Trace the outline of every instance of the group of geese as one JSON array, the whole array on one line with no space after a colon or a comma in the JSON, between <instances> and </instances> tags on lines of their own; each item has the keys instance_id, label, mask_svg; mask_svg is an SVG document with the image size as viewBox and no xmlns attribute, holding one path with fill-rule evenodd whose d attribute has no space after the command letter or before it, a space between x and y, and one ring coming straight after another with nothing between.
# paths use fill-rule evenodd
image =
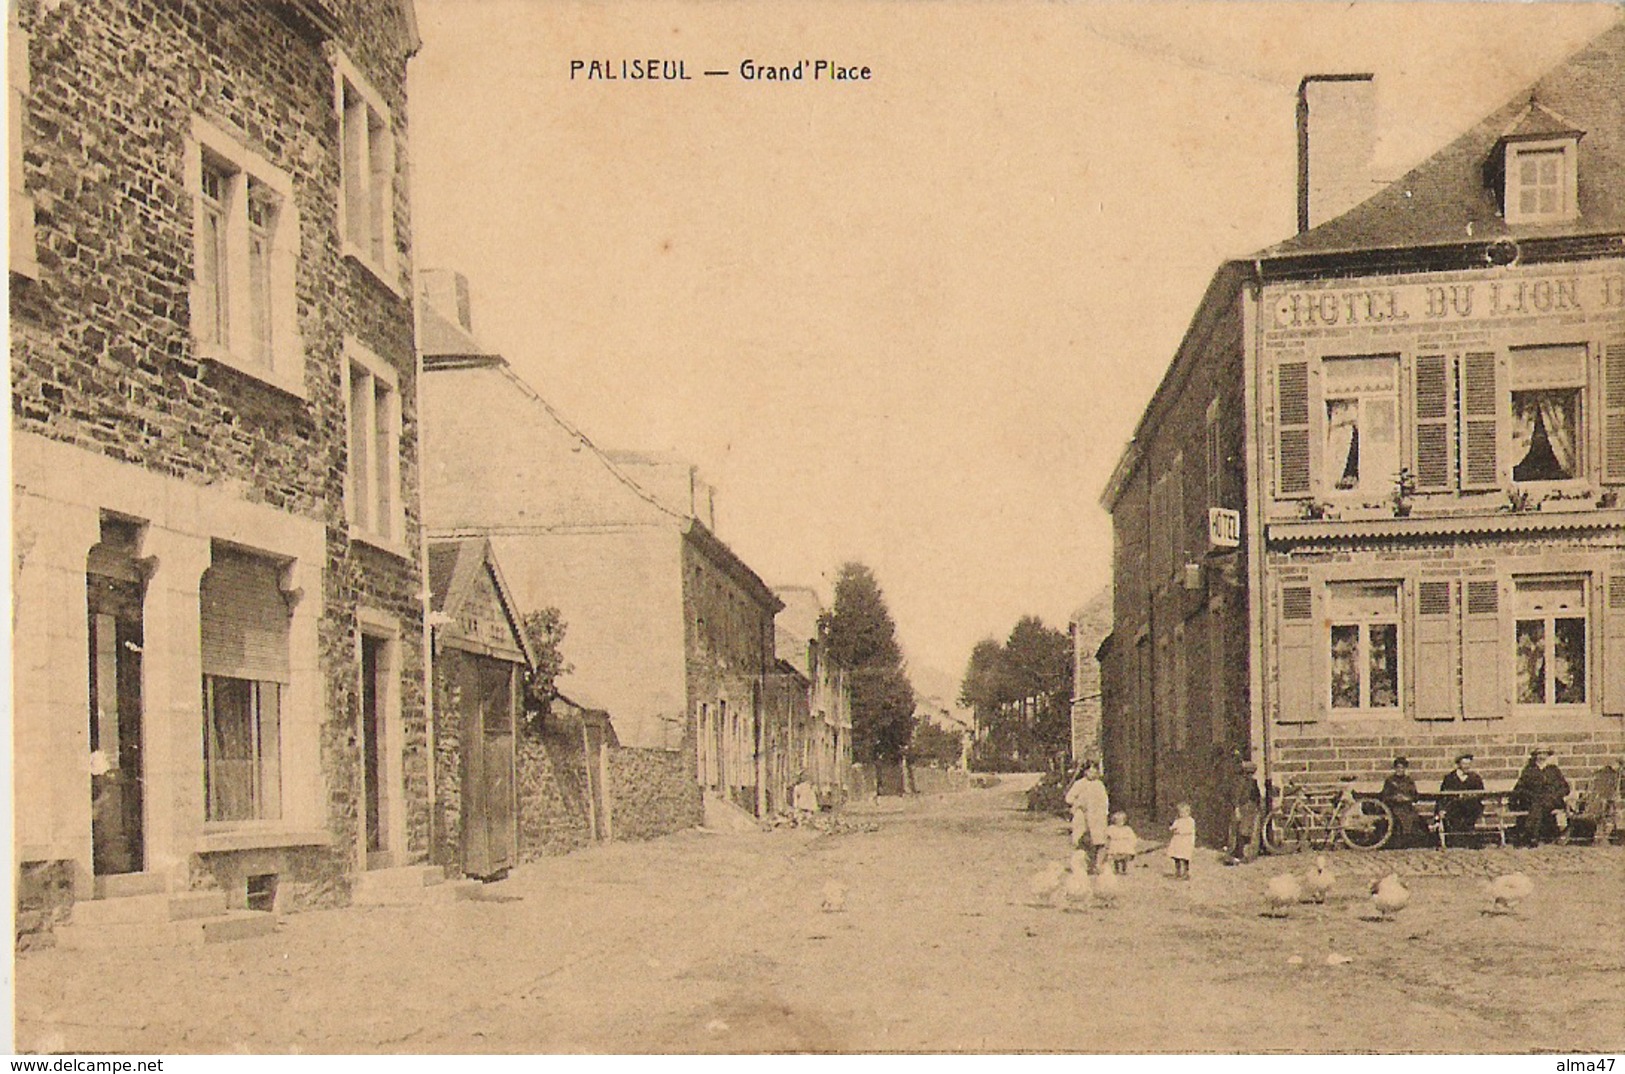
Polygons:
<instances>
[{"instance_id":1,"label":"group of geese","mask_svg":"<svg viewBox=\"0 0 1625 1074\"><path fill-rule=\"evenodd\" d=\"M1052 862L1032 875L1029 882L1030 904L1074 910L1091 905L1114 908L1122 889L1120 878L1109 871L1089 872L1090 854L1082 850L1072 853L1069 863ZM1290 908L1304 902L1324 904L1337 885L1338 877L1323 854L1315 858L1313 867L1301 876L1286 871L1269 878L1264 887L1265 916L1289 917ZM1534 892L1534 883L1525 873L1515 872L1494 877L1483 885L1491 904L1481 912L1488 914L1511 914ZM1370 884L1370 900L1379 920L1390 920L1410 904L1412 893L1395 872L1389 871Z\"/></svg>"}]
</instances>

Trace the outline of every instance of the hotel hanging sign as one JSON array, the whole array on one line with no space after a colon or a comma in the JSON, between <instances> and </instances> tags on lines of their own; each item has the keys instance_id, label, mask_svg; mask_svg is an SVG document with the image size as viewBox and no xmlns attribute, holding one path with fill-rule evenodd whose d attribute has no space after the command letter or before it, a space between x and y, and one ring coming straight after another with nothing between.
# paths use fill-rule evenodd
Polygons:
<instances>
[{"instance_id":1,"label":"hotel hanging sign","mask_svg":"<svg viewBox=\"0 0 1625 1074\"><path fill-rule=\"evenodd\" d=\"M1400 323L1418 325L1617 310L1625 312L1625 271L1605 274L1561 273L1435 284L1404 284L1386 287L1322 288L1286 291L1274 301L1272 327L1276 329L1313 329L1333 327L1359 327Z\"/></svg>"},{"instance_id":2,"label":"hotel hanging sign","mask_svg":"<svg viewBox=\"0 0 1625 1074\"><path fill-rule=\"evenodd\" d=\"M1209 549L1236 549L1240 543L1240 514L1236 509L1209 508Z\"/></svg>"}]
</instances>

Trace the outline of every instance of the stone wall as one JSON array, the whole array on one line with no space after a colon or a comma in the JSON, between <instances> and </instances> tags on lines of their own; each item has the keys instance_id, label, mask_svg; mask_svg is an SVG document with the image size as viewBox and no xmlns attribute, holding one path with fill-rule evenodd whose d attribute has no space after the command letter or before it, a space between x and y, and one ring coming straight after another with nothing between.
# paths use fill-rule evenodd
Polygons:
<instances>
[{"instance_id":1,"label":"stone wall","mask_svg":"<svg viewBox=\"0 0 1625 1074\"><path fill-rule=\"evenodd\" d=\"M692 749L672 751L617 747L610 750L608 790L612 800L614 838L621 840L649 839L699 825L703 819L701 790L691 774L693 770Z\"/></svg>"},{"instance_id":2,"label":"stone wall","mask_svg":"<svg viewBox=\"0 0 1625 1074\"><path fill-rule=\"evenodd\" d=\"M592 844L595 840L591 829L581 723L576 720L550 718L540 730L527 727L517 740L519 840L519 855L521 862L566 853Z\"/></svg>"},{"instance_id":3,"label":"stone wall","mask_svg":"<svg viewBox=\"0 0 1625 1074\"><path fill-rule=\"evenodd\" d=\"M55 942L47 938L55 925L68 919L74 901L71 862L24 862L17 876L15 932L15 940L18 951L34 945Z\"/></svg>"}]
</instances>

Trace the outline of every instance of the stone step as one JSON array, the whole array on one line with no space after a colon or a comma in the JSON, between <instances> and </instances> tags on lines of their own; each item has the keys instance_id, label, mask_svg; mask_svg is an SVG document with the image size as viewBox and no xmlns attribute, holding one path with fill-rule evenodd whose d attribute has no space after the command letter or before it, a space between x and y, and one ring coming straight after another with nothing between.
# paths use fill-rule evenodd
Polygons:
<instances>
[{"instance_id":1,"label":"stone step","mask_svg":"<svg viewBox=\"0 0 1625 1074\"><path fill-rule=\"evenodd\" d=\"M391 904L419 901L426 890L444 885L447 879L441 866L408 866L366 871L357 875L352 890L352 902L358 904Z\"/></svg>"},{"instance_id":2,"label":"stone step","mask_svg":"<svg viewBox=\"0 0 1625 1074\"><path fill-rule=\"evenodd\" d=\"M79 901L73 906L73 923L94 927L143 922L154 923L217 916L228 910L224 892L205 890L172 894L153 894Z\"/></svg>"},{"instance_id":3,"label":"stone step","mask_svg":"<svg viewBox=\"0 0 1625 1074\"><path fill-rule=\"evenodd\" d=\"M167 889L166 879L161 873L108 874L95 877L93 883L94 897L99 900L132 897L146 895L163 894Z\"/></svg>"},{"instance_id":4,"label":"stone step","mask_svg":"<svg viewBox=\"0 0 1625 1074\"><path fill-rule=\"evenodd\" d=\"M102 925L88 925L74 921L54 929L57 944L67 950L105 950L135 948L197 946L205 943L226 942L271 934L276 928L276 916L269 913L234 909L218 915L178 920L116 922Z\"/></svg>"}]
</instances>

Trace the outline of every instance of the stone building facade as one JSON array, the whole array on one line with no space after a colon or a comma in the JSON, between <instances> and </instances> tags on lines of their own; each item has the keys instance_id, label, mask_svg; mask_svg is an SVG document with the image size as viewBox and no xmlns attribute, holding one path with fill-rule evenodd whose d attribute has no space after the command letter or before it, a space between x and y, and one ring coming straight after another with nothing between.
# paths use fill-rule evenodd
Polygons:
<instances>
[{"instance_id":1,"label":"stone building facade","mask_svg":"<svg viewBox=\"0 0 1625 1074\"><path fill-rule=\"evenodd\" d=\"M1253 756L1269 780L1378 782L1396 754L1408 755L1419 783L1435 785L1457 751L1473 750L1487 779L1511 779L1537 741L1554 747L1567 770L1587 774L1625 743L1625 279L1625 27L1616 27L1406 175L1360 204L1316 213L1314 186L1304 194L1304 231L1288 241L1220 269L1105 496L1116 526L1117 616L1105 658L1108 758L1135 798L1164 807L1194 782L1180 762L1177 729L1200 711L1192 696L1227 697L1232 707L1207 747ZM1192 549L1170 555L1158 485L1173 483L1188 543L1203 520L1189 505L1193 482L1170 476L1202 451L1202 399L1213 399L1221 428L1219 502L1240 512L1241 548L1193 567ZM1316 116L1330 112L1335 137L1346 133L1365 76L1312 77L1303 84L1305 167L1362 154L1315 156ZM1191 646L1190 606L1218 584L1237 648L1199 682L1205 654ZM1184 624L1187 654L1166 676L1159 623ZM1326 82L1338 83L1336 102L1315 96Z\"/></svg>"},{"instance_id":2,"label":"stone building facade","mask_svg":"<svg viewBox=\"0 0 1625 1074\"><path fill-rule=\"evenodd\" d=\"M78 901L221 887L230 906L342 903L358 869L425 858L429 836L416 389L404 76L418 42L411 3L362 0L97 4L23 2L13 7L12 380L15 627L15 860L22 876L64 877Z\"/></svg>"},{"instance_id":3,"label":"stone building facade","mask_svg":"<svg viewBox=\"0 0 1625 1074\"><path fill-rule=\"evenodd\" d=\"M825 608L814 589L804 586L778 586L773 591L784 604L775 619L776 649L780 664L787 666L790 680L805 693L804 702L798 699L796 713L806 721L790 728L786 772L792 787L801 778L812 782L823 804L841 804L851 789L851 696L847 670L830 658L822 618Z\"/></svg>"},{"instance_id":4,"label":"stone building facade","mask_svg":"<svg viewBox=\"0 0 1625 1074\"><path fill-rule=\"evenodd\" d=\"M585 708L609 714L618 761L598 768L609 787L621 786L627 797L611 804L615 834L654 834L700 823L703 787L755 813L770 808L766 753L785 714L771 704L765 685L774 660L773 616L781 605L757 575L708 528L712 496L689 466L601 450L474 338L464 285L454 276L427 274L422 309L425 429L431 448L424 484L432 534L438 538L489 537L522 613L558 607L567 626L563 652L571 668L558 685ZM623 803L635 798L656 812L641 817Z\"/></svg>"}]
</instances>

